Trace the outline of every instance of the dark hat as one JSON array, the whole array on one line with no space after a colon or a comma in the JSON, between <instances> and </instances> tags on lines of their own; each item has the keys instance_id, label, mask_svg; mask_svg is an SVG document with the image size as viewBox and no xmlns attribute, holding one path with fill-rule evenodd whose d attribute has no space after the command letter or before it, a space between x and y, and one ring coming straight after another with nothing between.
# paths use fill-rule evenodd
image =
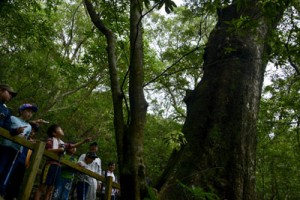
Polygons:
<instances>
[{"instance_id":1,"label":"dark hat","mask_svg":"<svg viewBox=\"0 0 300 200\"><path fill-rule=\"evenodd\" d=\"M26 109L30 109L34 112L37 112L38 110L37 106L27 103L25 104L24 104L19 107L19 111L22 111Z\"/></svg>"},{"instance_id":2,"label":"dark hat","mask_svg":"<svg viewBox=\"0 0 300 200\"><path fill-rule=\"evenodd\" d=\"M16 92L12 89L13 88L6 84L0 84L0 88L3 89L7 90L12 96L13 97L15 97L17 94L17 92Z\"/></svg>"},{"instance_id":3,"label":"dark hat","mask_svg":"<svg viewBox=\"0 0 300 200\"><path fill-rule=\"evenodd\" d=\"M94 152L87 152L86 155L86 157L89 157L94 159L98 157L96 153Z\"/></svg>"},{"instance_id":4,"label":"dark hat","mask_svg":"<svg viewBox=\"0 0 300 200\"><path fill-rule=\"evenodd\" d=\"M98 145L97 142L92 142L92 144L91 142L89 146L97 146Z\"/></svg>"}]
</instances>

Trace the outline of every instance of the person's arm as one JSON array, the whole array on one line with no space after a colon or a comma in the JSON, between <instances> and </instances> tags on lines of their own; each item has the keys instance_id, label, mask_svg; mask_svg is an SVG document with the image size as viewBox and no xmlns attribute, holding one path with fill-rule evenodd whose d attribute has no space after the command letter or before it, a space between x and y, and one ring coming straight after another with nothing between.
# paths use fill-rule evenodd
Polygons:
<instances>
[{"instance_id":1,"label":"person's arm","mask_svg":"<svg viewBox=\"0 0 300 200\"><path fill-rule=\"evenodd\" d=\"M24 129L28 126L23 126L25 127L19 127L15 129L11 128L8 129L10 134L13 136L19 135L19 134L23 133Z\"/></svg>"},{"instance_id":2,"label":"person's arm","mask_svg":"<svg viewBox=\"0 0 300 200\"><path fill-rule=\"evenodd\" d=\"M13 136L19 135L19 134L23 133L24 129L28 126L26 126L15 128L11 128L12 122L11 116L9 110L5 118L4 119L3 124L3 128L4 128L9 131L9 133Z\"/></svg>"},{"instance_id":3,"label":"person's arm","mask_svg":"<svg viewBox=\"0 0 300 200\"><path fill-rule=\"evenodd\" d=\"M82 167L86 168L86 166L85 166L83 161L78 161L77 164Z\"/></svg>"},{"instance_id":4,"label":"person's arm","mask_svg":"<svg viewBox=\"0 0 300 200\"><path fill-rule=\"evenodd\" d=\"M30 123L33 123L37 125L44 124L48 124L49 122L43 119L34 119L36 120L31 120Z\"/></svg>"},{"instance_id":5,"label":"person's arm","mask_svg":"<svg viewBox=\"0 0 300 200\"><path fill-rule=\"evenodd\" d=\"M46 150L47 150L51 152L59 154L64 153L65 149L64 148L60 148L54 149L53 146L53 138L48 138L48 139L46 143L46 148L45 146Z\"/></svg>"},{"instance_id":6,"label":"person's arm","mask_svg":"<svg viewBox=\"0 0 300 200\"><path fill-rule=\"evenodd\" d=\"M59 154L64 153L64 148L61 148L57 149L47 149L48 151Z\"/></svg>"},{"instance_id":7,"label":"person's arm","mask_svg":"<svg viewBox=\"0 0 300 200\"><path fill-rule=\"evenodd\" d=\"M101 160L100 158L97 158L98 162L97 163L97 169L98 167L97 172L98 174L102 175ZM101 192L102 183L103 182L99 180L97 181L98 183L98 190L99 188Z\"/></svg>"},{"instance_id":8,"label":"person's arm","mask_svg":"<svg viewBox=\"0 0 300 200\"><path fill-rule=\"evenodd\" d=\"M83 154L79 157L78 162L83 161L84 161L85 155L87 154Z\"/></svg>"},{"instance_id":9,"label":"person's arm","mask_svg":"<svg viewBox=\"0 0 300 200\"><path fill-rule=\"evenodd\" d=\"M70 144L70 148L74 148L79 146L87 142L91 141L91 139L92 138L88 137L83 140L74 144Z\"/></svg>"},{"instance_id":10,"label":"person's arm","mask_svg":"<svg viewBox=\"0 0 300 200\"><path fill-rule=\"evenodd\" d=\"M99 164L98 162L99 166L99 173L101 176L102 173L101 160L102 159L98 158L99 160Z\"/></svg>"}]
</instances>

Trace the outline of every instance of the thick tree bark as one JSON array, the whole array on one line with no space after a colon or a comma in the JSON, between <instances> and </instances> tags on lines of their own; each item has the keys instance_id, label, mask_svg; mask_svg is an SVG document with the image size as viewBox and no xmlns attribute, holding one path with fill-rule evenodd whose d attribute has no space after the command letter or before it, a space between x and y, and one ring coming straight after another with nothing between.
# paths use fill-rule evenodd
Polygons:
<instances>
[{"instance_id":1,"label":"thick tree bark","mask_svg":"<svg viewBox=\"0 0 300 200\"><path fill-rule=\"evenodd\" d=\"M188 92L185 101L187 105L187 117L183 129L185 135L188 142L179 152L175 152L171 158L169 166L165 172L158 186L160 190L159 197L164 200L197 199L185 189L179 182L189 187L201 187L207 192L215 193L222 199L239 200L256 199L255 188L256 130L256 123L258 115L261 92L268 51L265 42L271 30L278 22L286 5L279 9L274 11L275 16L266 18L254 0L250 3L244 5L240 9L234 4L220 10L218 22L211 34L205 50L204 63L204 76L193 92ZM235 20L248 16L250 20L241 26L239 30L229 24Z\"/></svg>"}]
</instances>

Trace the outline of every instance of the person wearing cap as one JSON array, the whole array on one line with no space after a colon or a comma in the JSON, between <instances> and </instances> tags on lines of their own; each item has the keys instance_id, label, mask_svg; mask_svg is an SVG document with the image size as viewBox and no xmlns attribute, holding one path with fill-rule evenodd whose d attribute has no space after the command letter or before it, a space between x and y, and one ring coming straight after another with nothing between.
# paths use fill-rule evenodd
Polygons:
<instances>
[{"instance_id":1,"label":"person wearing cap","mask_svg":"<svg viewBox=\"0 0 300 200\"><path fill-rule=\"evenodd\" d=\"M94 183L93 178L87 175L80 173L77 178L78 178L78 181L76 186L77 194L77 199L80 200L86 200L86 199L90 200L88 196L88 192L93 185ZM85 154L84 160L78 161L78 165L85 168L90 170L93 171L93 161L97 158L98 158L97 154L94 152L88 152Z\"/></svg>"},{"instance_id":2,"label":"person wearing cap","mask_svg":"<svg viewBox=\"0 0 300 200\"><path fill-rule=\"evenodd\" d=\"M1 195L8 199L14 199L10 195L17 197L16 190L20 189L21 183L20 181L23 177L25 173L25 165L26 155L27 151L24 151L24 147L12 141L4 138L1 142L0 164L2 169L0 179ZM32 117L34 112L37 112L38 108L36 106L27 103L20 106L18 110L19 112L19 117L11 116L11 128L16 129L21 127L24 128L23 132L17 135L16 137L21 137L27 139L31 133L32 127L28 122ZM13 193L8 192L5 190L12 190Z\"/></svg>"},{"instance_id":3,"label":"person wearing cap","mask_svg":"<svg viewBox=\"0 0 300 200\"><path fill-rule=\"evenodd\" d=\"M92 177L93 183L90 187L87 195L87 199L91 200L95 200L96 198L97 190L100 191L101 187L101 181L97 181L94 177L93 179ZM102 174L101 161L102 160L98 157L93 161L91 170L94 172L99 174L100 175ZM97 142L92 142L89 146L89 152L93 152L96 154L98 151L98 146ZM85 159L86 154L82 154L79 158L79 159L77 160L82 161Z\"/></svg>"},{"instance_id":4,"label":"person wearing cap","mask_svg":"<svg viewBox=\"0 0 300 200\"><path fill-rule=\"evenodd\" d=\"M27 103L21 105L18 110L19 114L19 117L13 116L11 116L11 128L17 128L22 127L24 128L23 132L18 134L18 135L16 136L25 138L27 139L31 132L32 127L31 126L28 121L32 118L33 114L34 113L38 111L38 110L37 106ZM21 145L15 143L9 140L3 140L2 143L2 145L6 146L11 147L17 150L22 149L21 146Z\"/></svg>"},{"instance_id":5,"label":"person wearing cap","mask_svg":"<svg viewBox=\"0 0 300 200\"><path fill-rule=\"evenodd\" d=\"M9 109L7 107L5 103L9 102L12 98L16 96L17 94L9 85L5 84L0 84L0 127L1 127L9 131L11 135L17 135L23 132L24 128L21 127L17 129L11 127L11 113ZM0 172L1 174L1 170L0 168Z\"/></svg>"}]
</instances>

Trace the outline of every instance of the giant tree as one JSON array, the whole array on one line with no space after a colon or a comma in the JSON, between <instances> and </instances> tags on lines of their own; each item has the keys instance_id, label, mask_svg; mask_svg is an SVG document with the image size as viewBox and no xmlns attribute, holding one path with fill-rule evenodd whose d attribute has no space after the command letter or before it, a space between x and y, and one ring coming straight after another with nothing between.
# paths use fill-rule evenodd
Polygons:
<instances>
[{"instance_id":1,"label":"giant tree","mask_svg":"<svg viewBox=\"0 0 300 200\"><path fill-rule=\"evenodd\" d=\"M184 188L202 187L205 191L216 193L221 199L255 199L255 173L256 122L264 73L270 51L269 44L271 33L278 23L289 3L296 3L291 0L275 0L271 1L255 0L226 0L224 1L201 1L206 8L213 8L218 14L218 21L210 36L206 46L203 66L204 76L194 90L187 92L185 100L187 107L187 117L183 129L187 142L179 151L174 151L170 159L169 164L158 185L160 199L184 199L193 198L194 193L190 193ZM145 171L143 161L143 136L147 106L143 92L143 52L142 29L141 21L144 15L143 3L149 4L149 0L111 1L91 1L85 0L86 7L94 24L105 37L107 42L107 53L114 110L114 123L119 157L122 199L140 199L145 189ZM108 9L96 13L95 6L113 5L113 3L125 13L129 8L130 24L130 51L128 71L123 82L119 79L115 41L115 34L103 20L110 21L103 15ZM170 0L163 1L155 0L156 4L166 3L167 11L173 5ZM123 93L123 86L127 84L128 77L129 95ZM128 112L123 114L126 107ZM126 101L129 97L129 106Z\"/></svg>"},{"instance_id":2,"label":"giant tree","mask_svg":"<svg viewBox=\"0 0 300 200\"><path fill-rule=\"evenodd\" d=\"M160 182L158 183L160 199L191 199L196 198L194 193L185 188L201 187L206 192L214 193L222 199L256 199L255 188L256 124L265 69L268 61L268 57L271 52L270 43L273 32L283 15L286 8L291 4L296 2L285 0L268 1L250 0L234 0L232 1L215 1L209 6L216 6L217 16L217 24L211 33L205 49L203 69L205 74L195 89L187 92L185 99L187 107L187 115L183 129L187 142L178 152L174 152L169 161L169 166L165 171ZM193 1L198 3L202 2L207 5L209 1Z\"/></svg>"},{"instance_id":3,"label":"giant tree","mask_svg":"<svg viewBox=\"0 0 300 200\"><path fill-rule=\"evenodd\" d=\"M291 2L287 0L267 1L259 1L238 0L234 1L198 1L216 10L218 15L218 21L208 40L205 50L203 69L205 74L195 89L187 92L185 99L187 107L187 117L183 129L187 142L179 151L174 152L158 186L160 199L184 199L191 198L194 194L187 191L184 187L201 187L205 191L217 194L220 198L233 199L255 199L255 162L256 140L256 123L258 114L261 91L265 70L270 52L269 42L273 32L282 17L285 10ZM145 121L146 104L142 90L143 78L143 56L141 24L143 1L133 1L129 1L130 9L130 54L129 75L129 102L130 107L127 124L124 123L123 104L124 95L118 81L114 46L115 40L113 32L107 28L101 19L101 13L96 13L90 1L85 1L92 20L98 29L106 36L108 47L107 47L115 115L115 124L120 166L122 194L123 199L138 199L144 188L144 172L142 155L143 149L143 129Z\"/></svg>"}]
</instances>

